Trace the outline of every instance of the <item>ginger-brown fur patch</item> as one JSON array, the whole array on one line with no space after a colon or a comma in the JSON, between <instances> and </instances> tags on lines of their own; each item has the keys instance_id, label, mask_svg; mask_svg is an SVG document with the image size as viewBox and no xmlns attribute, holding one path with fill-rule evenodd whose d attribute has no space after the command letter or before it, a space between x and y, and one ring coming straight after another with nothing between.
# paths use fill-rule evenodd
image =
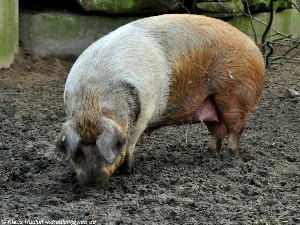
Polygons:
<instances>
[{"instance_id":1,"label":"ginger-brown fur patch","mask_svg":"<svg viewBox=\"0 0 300 225\"><path fill-rule=\"evenodd\" d=\"M224 103L224 112L226 110L227 103L233 100L239 104L235 108L244 111L246 115L255 105L262 91L264 76L264 67L261 54L258 49L249 38L233 27L223 22L218 22L214 19L204 17L200 20L194 19L187 17L190 25L203 36L203 42L199 44L197 48L188 50L188 52L184 52L179 56L177 61L172 64L172 69L169 98L164 120L175 120L183 117L193 112L207 96L212 95L217 98L219 104Z\"/></svg>"},{"instance_id":2,"label":"ginger-brown fur patch","mask_svg":"<svg viewBox=\"0 0 300 225\"><path fill-rule=\"evenodd\" d=\"M197 109L201 103L210 93L209 86L205 85L209 80L209 67L211 63L215 57L210 51L204 49L197 52L191 53L182 56L179 63L172 65L172 74L170 82L170 93L168 101L168 106L166 112L165 118L179 119L191 113Z\"/></svg>"},{"instance_id":3,"label":"ginger-brown fur patch","mask_svg":"<svg viewBox=\"0 0 300 225\"><path fill-rule=\"evenodd\" d=\"M102 114L101 103L101 98L100 94L95 91L95 89L88 87L88 83L81 88L81 92L79 97L78 100L78 105L77 111L75 115L75 121L77 122L78 126L79 133L81 137L82 142L90 143L95 141L99 135L99 127L100 119Z\"/></svg>"},{"instance_id":4,"label":"ginger-brown fur patch","mask_svg":"<svg viewBox=\"0 0 300 225\"><path fill-rule=\"evenodd\" d=\"M119 166L121 166L125 159L126 155L126 144L121 150L119 154L116 159L116 161L112 164L111 165L107 164L105 168L109 176L112 176L113 174Z\"/></svg>"}]
</instances>

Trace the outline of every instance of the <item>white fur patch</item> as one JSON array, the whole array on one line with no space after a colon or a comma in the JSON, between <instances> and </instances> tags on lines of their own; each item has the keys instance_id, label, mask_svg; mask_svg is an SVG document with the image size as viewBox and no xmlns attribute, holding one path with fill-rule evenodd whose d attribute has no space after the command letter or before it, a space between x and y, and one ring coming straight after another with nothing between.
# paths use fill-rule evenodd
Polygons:
<instances>
[{"instance_id":1,"label":"white fur patch","mask_svg":"<svg viewBox=\"0 0 300 225\"><path fill-rule=\"evenodd\" d=\"M140 116L149 122L158 120L166 107L169 90L169 82L170 68L165 55L157 41L147 32L144 29L128 24L109 34L97 41L84 51L82 55L76 61L71 70L66 82L64 96L64 100L67 105L68 110L72 110L71 108L75 107L76 95L80 92L81 84L92 80L94 85L98 86L99 90L103 89L103 95L106 87L111 84L118 84L119 81L125 81L131 84L138 89L140 97L141 109Z\"/></svg>"}]
</instances>

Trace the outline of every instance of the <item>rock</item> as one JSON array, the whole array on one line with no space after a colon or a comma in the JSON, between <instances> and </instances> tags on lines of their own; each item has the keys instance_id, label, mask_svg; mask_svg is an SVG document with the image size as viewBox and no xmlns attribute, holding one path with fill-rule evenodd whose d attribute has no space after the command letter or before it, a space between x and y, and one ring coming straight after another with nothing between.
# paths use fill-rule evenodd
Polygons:
<instances>
[{"instance_id":1,"label":"rock","mask_svg":"<svg viewBox=\"0 0 300 225\"><path fill-rule=\"evenodd\" d=\"M70 13L45 12L43 13L37 13L33 14L25 13L20 13L20 41L24 47L32 50L36 53L43 57L55 57L60 58L77 57L90 45L95 41L110 32L125 24L142 17L131 17L127 16L121 17L95 16L81 15Z\"/></svg>"},{"instance_id":2,"label":"rock","mask_svg":"<svg viewBox=\"0 0 300 225\"><path fill-rule=\"evenodd\" d=\"M263 219L260 219L253 224L258 225L269 225L270 224L267 220Z\"/></svg>"},{"instance_id":3,"label":"rock","mask_svg":"<svg viewBox=\"0 0 300 225\"><path fill-rule=\"evenodd\" d=\"M251 11L252 12L258 12L269 11L269 1L263 0L242 0L245 5L246 5L248 1L248 4ZM279 9L283 9L292 8L292 4L289 2L285 0L276 0L278 1L274 1L274 8L276 7Z\"/></svg>"},{"instance_id":4,"label":"rock","mask_svg":"<svg viewBox=\"0 0 300 225\"><path fill-rule=\"evenodd\" d=\"M96 0L98 1L92 0L77 0L77 1L85 11L97 11L101 12L117 14L132 13L136 14L151 13L161 13L178 10L181 6L180 0Z\"/></svg>"},{"instance_id":5,"label":"rock","mask_svg":"<svg viewBox=\"0 0 300 225\"><path fill-rule=\"evenodd\" d=\"M25 174L23 173L28 173L30 171L30 167L29 163L22 163L19 168L22 173Z\"/></svg>"},{"instance_id":6,"label":"rock","mask_svg":"<svg viewBox=\"0 0 300 225\"><path fill-rule=\"evenodd\" d=\"M204 2L200 0L196 1L196 7L202 12L206 15L213 17L227 17L240 16L242 15L244 10L244 6L241 0L228 0L214 1L210 1Z\"/></svg>"},{"instance_id":7,"label":"rock","mask_svg":"<svg viewBox=\"0 0 300 225\"><path fill-rule=\"evenodd\" d=\"M14 54L17 53L18 49L18 1L16 0L4 0L0 2L0 57L0 68L8 68L13 61L14 59Z\"/></svg>"},{"instance_id":8,"label":"rock","mask_svg":"<svg viewBox=\"0 0 300 225\"><path fill-rule=\"evenodd\" d=\"M297 91L289 88L287 88L286 91L286 96L289 98L293 98L299 96L300 96L300 92Z\"/></svg>"},{"instance_id":9,"label":"rock","mask_svg":"<svg viewBox=\"0 0 300 225\"><path fill-rule=\"evenodd\" d=\"M2 208L9 210L13 210L18 208L18 204L15 202L11 202L13 201L6 203L2 204L5 206Z\"/></svg>"}]
</instances>

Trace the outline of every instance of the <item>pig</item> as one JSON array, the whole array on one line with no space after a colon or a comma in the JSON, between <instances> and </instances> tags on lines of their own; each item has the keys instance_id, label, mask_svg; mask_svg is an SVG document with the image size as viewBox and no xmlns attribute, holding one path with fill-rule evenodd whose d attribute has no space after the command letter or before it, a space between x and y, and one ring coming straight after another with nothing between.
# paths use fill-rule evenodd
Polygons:
<instances>
[{"instance_id":1,"label":"pig","mask_svg":"<svg viewBox=\"0 0 300 225\"><path fill-rule=\"evenodd\" d=\"M220 20L199 15L169 14L140 19L125 25L96 41L81 54L72 67L66 81L64 93L64 102L67 116L67 120L63 125L57 141L57 149L65 154L64 161L73 163L78 179L84 182L90 182L99 181L114 174L117 169L124 173L130 173L132 168L135 146L140 137L145 130L152 130L166 125L204 123L212 135L208 145L209 151L220 151L224 138L228 135L228 140L226 153L231 156L238 155L241 135L245 127L248 116L257 103L263 88L264 78L264 64L262 56L258 48L250 38L229 24Z\"/></svg>"}]
</instances>

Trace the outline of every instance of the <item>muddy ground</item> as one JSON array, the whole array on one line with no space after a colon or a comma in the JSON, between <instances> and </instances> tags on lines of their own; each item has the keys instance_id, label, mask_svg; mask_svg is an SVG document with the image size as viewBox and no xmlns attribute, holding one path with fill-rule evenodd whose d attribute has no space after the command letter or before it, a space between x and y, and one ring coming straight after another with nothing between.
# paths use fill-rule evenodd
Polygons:
<instances>
[{"instance_id":1,"label":"muddy ground","mask_svg":"<svg viewBox=\"0 0 300 225\"><path fill-rule=\"evenodd\" d=\"M53 151L56 137L65 118L62 97L65 80L72 63L55 59L43 59L22 48L11 68L0 70L0 203L0 217L3 225L7 220L26 221L54 221L73 220L90 222L94 220L99 224L256 224L300 224L300 96L293 97L287 94L286 87L300 92L300 65L287 63L274 67L267 73L264 91L259 103L251 115L241 143L240 159L227 162L222 161L218 155L210 155L205 151L209 136L205 126L201 125L165 127L155 131L149 136L144 136L137 147L134 175L117 175L111 178L107 187L101 188L97 187L83 188L79 186L70 166L64 166L61 157Z\"/></svg>"}]
</instances>

